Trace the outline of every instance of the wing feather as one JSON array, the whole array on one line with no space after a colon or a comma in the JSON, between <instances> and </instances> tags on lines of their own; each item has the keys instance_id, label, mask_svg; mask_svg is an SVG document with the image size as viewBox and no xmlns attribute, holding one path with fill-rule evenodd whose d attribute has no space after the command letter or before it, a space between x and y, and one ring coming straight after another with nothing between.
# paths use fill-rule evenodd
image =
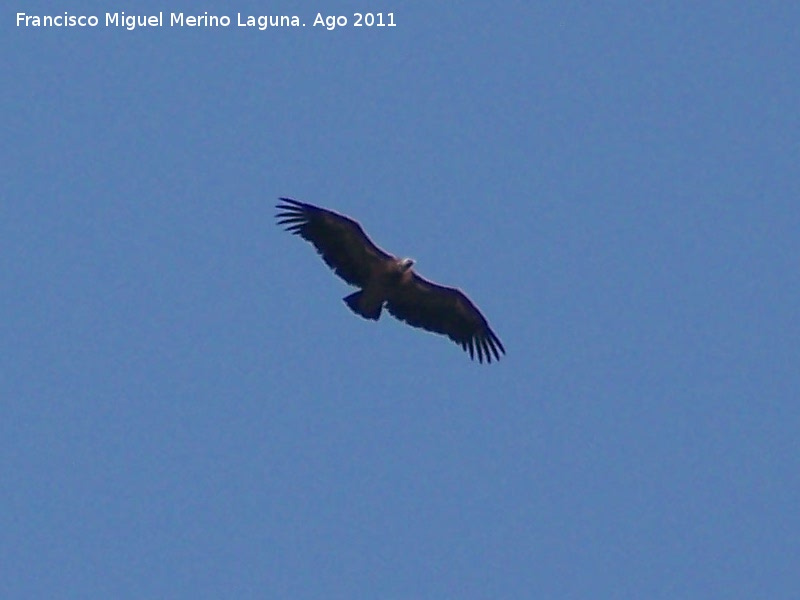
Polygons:
<instances>
[{"instance_id":1,"label":"wing feather","mask_svg":"<svg viewBox=\"0 0 800 600\"><path fill-rule=\"evenodd\" d=\"M460 346L474 360L476 353L479 362L497 360L506 352L502 343L476 306L459 290L438 285L414 274L410 281L397 288L388 299L386 309L396 318L413 326L436 333L446 335Z\"/></svg>"},{"instance_id":2,"label":"wing feather","mask_svg":"<svg viewBox=\"0 0 800 600\"><path fill-rule=\"evenodd\" d=\"M394 258L376 246L365 233L359 223L343 215L309 204L288 198L280 198L281 202L275 206L279 211L276 215L278 224L284 226L286 230L312 243L324 261L334 272L348 283L355 286L364 287L377 263Z\"/></svg>"}]
</instances>

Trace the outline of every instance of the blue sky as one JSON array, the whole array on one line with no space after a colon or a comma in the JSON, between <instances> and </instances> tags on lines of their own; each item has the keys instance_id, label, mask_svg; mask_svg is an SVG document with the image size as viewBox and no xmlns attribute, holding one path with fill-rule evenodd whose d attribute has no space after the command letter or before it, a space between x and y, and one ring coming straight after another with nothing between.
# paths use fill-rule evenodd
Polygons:
<instances>
[{"instance_id":1,"label":"blue sky","mask_svg":"<svg viewBox=\"0 0 800 600\"><path fill-rule=\"evenodd\" d=\"M0 14L0 95L5 133L0 148L0 263L2 327L0 450L0 594L5 598L793 598L800 587L800 424L798 360L800 287L800 75L799 10L786 2L613 3L424 3L270 2L268 14L297 14L306 28L105 28L104 11L265 14L264 2L162 2L11 2ZM296 197L356 217L381 248L416 260L421 275L463 289L484 312L509 352L497 365L477 365L451 342L384 317L377 324L356 318L340 300L352 290L328 270L309 245L274 226L277 196ZM315 13L347 15L357 11L394 13L395 28L312 28ZM97 28L16 28L16 13L100 15Z\"/></svg>"}]
</instances>

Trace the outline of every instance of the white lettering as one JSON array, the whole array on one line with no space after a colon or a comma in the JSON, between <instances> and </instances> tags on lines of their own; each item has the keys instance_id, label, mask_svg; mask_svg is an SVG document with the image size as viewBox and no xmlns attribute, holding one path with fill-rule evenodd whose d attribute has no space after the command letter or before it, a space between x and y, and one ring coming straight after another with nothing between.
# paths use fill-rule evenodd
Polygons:
<instances>
[{"instance_id":1,"label":"white lettering","mask_svg":"<svg viewBox=\"0 0 800 600\"><path fill-rule=\"evenodd\" d=\"M131 31L138 27L150 26L151 27L159 27L163 25L163 13L161 12L157 15L127 15L123 12L118 13L106 13L106 17L105 22L106 26L122 26Z\"/></svg>"},{"instance_id":2,"label":"white lettering","mask_svg":"<svg viewBox=\"0 0 800 600\"><path fill-rule=\"evenodd\" d=\"M67 11L62 15L45 15L41 17L37 15L29 15L25 13L19 12L16 15L16 26L51 27L76 27L97 26L99 22L96 16L92 15L70 15Z\"/></svg>"},{"instance_id":3,"label":"white lettering","mask_svg":"<svg viewBox=\"0 0 800 600\"><path fill-rule=\"evenodd\" d=\"M170 26L205 27L226 27L230 25L230 18L225 15L209 15L207 11L202 15L184 15L184 13L171 13L170 22Z\"/></svg>"},{"instance_id":4,"label":"white lettering","mask_svg":"<svg viewBox=\"0 0 800 600\"><path fill-rule=\"evenodd\" d=\"M319 25L323 26L329 31L334 29L337 27L343 27L347 25L347 18L342 15L336 16L332 15L324 17L318 12L313 24L315 27Z\"/></svg>"},{"instance_id":5,"label":"white lettering","mask_svg":"<svg viewBox=\"0 0 800 600\"><path fill-rule=\"evenodd\" d=\"M243 17L241 13L237 13L237 25L241 27L256 27L263 32L269 27L285 27L290 26L297 27L301 25L298 16L278 15L262 15L256 16L250 15Z\"/></svg>"}]
</instances>

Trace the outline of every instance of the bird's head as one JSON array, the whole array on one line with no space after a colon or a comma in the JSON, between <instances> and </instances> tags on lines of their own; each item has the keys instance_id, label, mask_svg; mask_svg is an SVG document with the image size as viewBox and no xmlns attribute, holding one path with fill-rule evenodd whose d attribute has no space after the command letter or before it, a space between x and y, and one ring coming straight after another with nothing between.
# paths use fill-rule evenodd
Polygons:
<instances>
[{"instance_id":1,"label":"bird's head","mask_svg":"<svg viewBox=\"0 0 800 600\"><path fill-rule=\"evenodd\" d=\"M415 264L415 260L411 258L405 258L400 261L400 267L402 272L405 272L409 270Z\"/></svg>"}]
</instances>

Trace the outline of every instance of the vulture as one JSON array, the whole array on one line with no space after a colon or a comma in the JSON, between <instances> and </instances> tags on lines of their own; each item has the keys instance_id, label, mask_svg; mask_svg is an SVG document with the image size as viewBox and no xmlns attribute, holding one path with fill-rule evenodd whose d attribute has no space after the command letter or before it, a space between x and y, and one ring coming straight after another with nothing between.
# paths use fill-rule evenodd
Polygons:
<instances>
[{"instance_id":1,"label":"vulture","mask_svg":"<svg viewBox=\"0 0 800 600\"><path fill-rule=\"evenodd\" d=\"M395 257L377 247L368 237L358 222L335 212L289 198L281 198L276 216L278 225L310 242L327 265L346 282L361 289L342 299L355 314L367 319L378 320L384 307L394 317L412 326L447 336L480 362L498 360L505 350L501 342L477 307L460 290L439 285L423 278L413 270L414 259Z\"/></svg>"}]
</instances>

